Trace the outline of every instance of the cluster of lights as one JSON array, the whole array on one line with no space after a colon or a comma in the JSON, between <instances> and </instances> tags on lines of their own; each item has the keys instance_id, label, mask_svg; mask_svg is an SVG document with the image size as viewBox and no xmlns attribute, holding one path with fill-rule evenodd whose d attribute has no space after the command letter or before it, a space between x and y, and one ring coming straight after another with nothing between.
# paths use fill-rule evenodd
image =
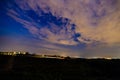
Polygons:
<instances>
[{"instance_id":1,"label":"cluster of lights","mask_svg":"<svg viewBox=\"0 0 120 80\"><path fill-rule=\"evenodd\" d=\"M0 54L7 55L13 55L22 54L26 54L26 52L17 52L13 51L15 52L0 52Z\"/></svg>"}]
</instances>

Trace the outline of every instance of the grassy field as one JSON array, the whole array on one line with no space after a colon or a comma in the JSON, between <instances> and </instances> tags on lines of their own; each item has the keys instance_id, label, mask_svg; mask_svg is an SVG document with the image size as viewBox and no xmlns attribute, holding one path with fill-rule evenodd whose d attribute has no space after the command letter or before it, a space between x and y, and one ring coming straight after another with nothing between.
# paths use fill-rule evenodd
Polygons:
<instances>
[{"instance_id":1,"label":"grassy field","mask_svg":"<svg viewBox=\"0 0 120 80\"><path fill-rule=\"evenodd\" d=\"M70 80L68 79L77 80L120 80L120 60L118 59L109 60L101 59L59 59L41 58L37 58L29 56L10 56L0 55L0 79L3 80Z\"/></svg>"}]
</instances>

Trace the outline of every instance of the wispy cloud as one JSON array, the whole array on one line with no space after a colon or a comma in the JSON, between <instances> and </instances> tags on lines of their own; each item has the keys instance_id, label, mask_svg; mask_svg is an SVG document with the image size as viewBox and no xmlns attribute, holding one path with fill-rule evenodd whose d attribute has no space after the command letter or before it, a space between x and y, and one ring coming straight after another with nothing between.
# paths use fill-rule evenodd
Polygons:
<instances>
[{"instance_id":1,"label":"wispy cloud","mask_svg":"<svg viewBox=\"0 0 120 80\"><path fill-rule=\"evenodd\" d=\"M62 17L64 18L60 17L57 17L53 15L51 14L53 13L46 13L42 7L42 9L38 9L41 8L38 4L28 3L28 5L30 5L25 8L21 8L27 5L26 1L25 0L23 4L20 4L22 3L18 1L15 3L19 5L18 6L16 9L13 8L9 10L9 9L8 7L8 12L7 14L23 25L24 28L28 29L28 31L36 37L40 39L45 40L49 42L55 43L69 45L73 45L78 43L73 39L77 39L77 36L74 36L77 34L74 29L71 29L74 27L72 22L72 25L69 20L69 19ZM36 8L33 7L36 6L37 6L37 11ZM20 14L19 11L22 11ZM43 11L43 14L38 14L41 13L42 13ZM31 2L33 0L29 1Z\"/></svg>"},{"instance_id":2,"label":"wispy cloud","mask_svg":"<svg viewBox=\"0 0 120 80\"><path fill-rule=\"evenodd\" d=\"M69 48L62 46L58 46L60 45L53 44L49 42L43 41L39 41L41 40L31 38L31 39L24 37L17 37L19 38L12 37L14 38L7 36L3 36L5 37L0 37L1 44L0 47L0 51L27 51L31 53L42 54L51 54L56 55L69 56L67 55L74 56L78 54L76 53L72 54L71 50Z\"/></svg>"},{"instance_id":3,"label":"wispy cloud","mask_svg":"<svg viewBox=\"0 0 120 80\"><path fill-rule=\"evenodd\" d=\"M89 44L97 42L103 43L112 44L120 43L120 19L120 9L119 4L120 6L120 1L118 0L94 0L50 0L15 0L16 3L18 8L10 10L8 10L9 17L10 16L14 18L14 19L24 25L24 27L28 29L30 33L31 33L41 39L45 40L49 42L68 45L73 45L78 44L78 42ZM53 24L57 22L50 22L52 19L50 18L56 18L55 20L58 22L62 22L60 23L63 24L65 22L65 18L69 20L65 23L69 25L63 25L55 24ZM74 30L71 30L72 25L70 24L74 24L76 25ZM78 33L82 36L77 37L74 37L76 33ZM42 18L49 21L42 21L41 18ZM50 30L56 31L59 33L55 33ZM47 16L43 16L43 12L45 15ZM29 13L28 14L29 11L33 11ZM59 21L60 18L64 18L60 20ZM21 11L21 13L18 12ZM19 13L19 17L18 15Z\"/></svg>"}]
</instances>

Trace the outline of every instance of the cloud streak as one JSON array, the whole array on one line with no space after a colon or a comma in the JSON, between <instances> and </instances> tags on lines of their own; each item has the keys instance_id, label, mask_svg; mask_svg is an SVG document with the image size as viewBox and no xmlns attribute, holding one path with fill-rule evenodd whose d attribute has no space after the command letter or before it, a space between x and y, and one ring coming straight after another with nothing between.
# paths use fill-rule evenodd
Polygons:
<instances>
[{"instance_id":1,"label":"cloud streak","mask_svg":"<svg viewBox=\"0 0 120 80\"><path fill-rule=\"evenodd\" d=\"M120 7L119 9L120 1L118 0L74 0L29 0L15 0L15 4L17 5L15 9L13 7L11 10L9 6L8 9L8 15L15 19L17 21L24 25L25 28L28 29L31 34L40 39L42 39L49 42L67 45L75 45L81 43L92 44L97 42L100 43L113 44L120 43ZM78 34L79 34L79 36L75 36Z\"/></svg>"}]
</instances>

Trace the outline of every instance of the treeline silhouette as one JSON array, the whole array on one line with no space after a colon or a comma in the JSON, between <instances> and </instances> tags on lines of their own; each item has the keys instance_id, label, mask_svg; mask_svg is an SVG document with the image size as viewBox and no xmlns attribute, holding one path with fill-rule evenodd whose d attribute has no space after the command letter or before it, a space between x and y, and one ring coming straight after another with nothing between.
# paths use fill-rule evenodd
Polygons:
<instances>
[{"instance_id":1,"label":"treeline silhouette","mask_svg":"<svg viewBox=\"0 0 120 80\"><path fill-rule=\"evenodd\" d=\"M7 79L14 80L70 80L68 79L77 80L120 80L120 60L118 59L107 60L103 59L84 59L80 58L74 59L68 58L64 59L40 58L36 58L28 55L14 56L4 55L0 55L0 79L3 80L9 80Z\"/></svg>"}]
</instances>

